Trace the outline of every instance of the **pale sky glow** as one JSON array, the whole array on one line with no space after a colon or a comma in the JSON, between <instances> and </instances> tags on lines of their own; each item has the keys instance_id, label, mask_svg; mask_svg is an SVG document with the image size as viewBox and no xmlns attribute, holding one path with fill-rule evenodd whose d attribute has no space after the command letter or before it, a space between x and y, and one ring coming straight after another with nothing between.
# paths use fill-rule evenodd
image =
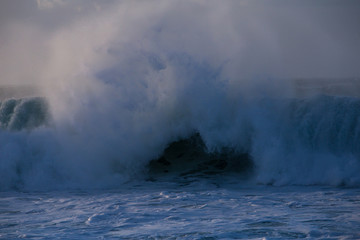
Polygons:
<instances>
[{"instance_id":1,"label":"pale sky glow","mask_svg":"<svg viewBox=\"0 0 360 240\"><path fill-rule=\"evenodd\" d=\"M65 1L61 0L37 0L37 4L39 9L49 9L59 6L65 5L66 3Z\"/></svg>"}]
</instances>

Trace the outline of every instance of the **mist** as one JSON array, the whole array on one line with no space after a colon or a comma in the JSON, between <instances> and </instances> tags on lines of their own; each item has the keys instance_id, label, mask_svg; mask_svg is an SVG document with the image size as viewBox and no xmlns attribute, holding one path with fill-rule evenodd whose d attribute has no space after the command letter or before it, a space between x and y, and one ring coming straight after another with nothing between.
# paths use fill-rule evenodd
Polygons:
<instances>
[{"instance_id":1,"label":"mist","mask_svg":"<svg viewBox=\"0 0 360 240\"><path fill-rule=\"evenodd\" d=\"M274 79L317 78L337 78L358 77L360 73L360 32L358 28L360 4L355 1L342 2L338 1L227 1L222 2L210 1L195 1L188 3L176 1L170 3L166 1L62 1L39 0L37 1L1 1L2 19L0 26L1 38L0 47L1 51L0 68L2 84L32 84L40 87L49 99L54 99L53 105L60 110L72 106L69 102L74 95L79 99L93 94L101 97L110 85L122 85L122 90L139 92L144 84L148 84L153 91L168 92L192 83L201 81L201 77L195 80L195 75L212 74L219 84L225 84L229 89L240 88L247 92L251 89L268 88L276 89ZM66 106L61 107L63 100Z\"/></svg>"},{"instance_id":2,"label":"mist","mask_svg":"<svg viewBox=\"0 0 360 240\"><path fill-rule=\"evenodd\" d=\"M76 63L85 65L95 59L106 66L96 66L101 69L114 65L115 49L126 60L126 55L152 51L167 58L175 52L191 55L197 62L205 61L217 69L221 66L231 79L248 78L261 76L290 78L297 77L357 77L359 73L359 43L360 35L357 25L359 21L359 4L355 1L342 2L338 1L226 1L219 3L215 1L195 1L190 3L158 1L74 1L38 1L2 1L1 6L2 12L1 16L2 82L22 82L27 81L36 82L46 71L45 64L56 65L60 68L73 58L83 58ZM65 60L60 63L59 51ZM113 62L104 63L111 57ZM91 59L86 54L95 54ZM26 72L27 77L20 74ZM47 82L56 80L46 79Z\"/></svg>"}]
</instances>

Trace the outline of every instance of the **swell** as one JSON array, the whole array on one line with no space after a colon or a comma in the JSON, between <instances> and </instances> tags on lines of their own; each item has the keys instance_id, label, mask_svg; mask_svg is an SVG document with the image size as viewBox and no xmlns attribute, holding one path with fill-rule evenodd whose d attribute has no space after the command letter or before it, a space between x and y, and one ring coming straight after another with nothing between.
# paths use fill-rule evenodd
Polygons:
<instances>
[{"instance_id":1,"label":"swell","mask_svg":"<svg viewBox=\"0 0 360 240\"><path fill-rule=\"evenodd\" d=\"M308 184L359 185L360 179L356 172L360 170L360 113L359 109L360 99L351 97L327 96L323 95L307 99L277 100L270 101L265 100L260 104L263 112L260 116L270 122L269 124L256 124L252 125L253 133L251 151L257 170L257 181L263 183L282 184Z\"/></svg>"},{"instance_id":2,"label":"swell","mask_svg":"<svg viewBox=\"0 0 360 240\"><path fill-rule=\"evenodd\" d=\"M263 100L260 106L264 109L265 115L270 121L274 121L274 129L277 133L278 137L284 141L286 148L292 149L292 148L300 145L310 150L330 152L336 154L348 153L353 154L359 157L360 151L360 98L328 96L324 95L307 99L295 99L286 101L280 100Z\"/></svg>"}]
</instances>

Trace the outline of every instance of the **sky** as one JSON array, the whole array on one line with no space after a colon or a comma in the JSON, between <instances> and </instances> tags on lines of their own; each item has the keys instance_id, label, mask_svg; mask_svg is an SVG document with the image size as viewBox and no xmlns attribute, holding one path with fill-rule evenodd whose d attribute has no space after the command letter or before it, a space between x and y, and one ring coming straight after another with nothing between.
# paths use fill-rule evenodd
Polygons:
<instances>
[{"instance_id":1,"label":"sky","mask_svg":"<svg viewBox=\"0 0 360 240\"><path fill-rule=\"evenodd\" d=\"M0 84L41 84L60 81L59 78L67 78L71 75L97 76L99 72L109 68L134 61L134 51L157 53L166 63L175 52L185 54L201 63L205 62L215 68L221 68L229 79L237 78L272 77L276 78L349 77L360 77L360 1L320 0L313 1L307 0L276 0L204 1L200 0L188 1L170 1L154 0L150 1L82 0L1 0L0 5ZM83 67L82 72L78 70Z\"/></svg>"}]
</instances>

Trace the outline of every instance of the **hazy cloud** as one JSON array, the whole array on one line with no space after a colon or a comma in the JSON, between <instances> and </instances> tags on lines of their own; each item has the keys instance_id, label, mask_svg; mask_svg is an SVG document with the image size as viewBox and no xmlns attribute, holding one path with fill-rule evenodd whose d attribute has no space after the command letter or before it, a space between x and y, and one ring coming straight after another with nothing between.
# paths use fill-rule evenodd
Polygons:
<instances>
[{"instance_id":1,"label":"hazy cloud","mask_svg":"<svg viewBox=\"0 0 360 240\"><path fill-rule=\"evenodd\" d=\"M59 6L63 6L68 3L63 0L37 0L37 5L39 9L49 9Z\"/></svg>"}]
</instances>

